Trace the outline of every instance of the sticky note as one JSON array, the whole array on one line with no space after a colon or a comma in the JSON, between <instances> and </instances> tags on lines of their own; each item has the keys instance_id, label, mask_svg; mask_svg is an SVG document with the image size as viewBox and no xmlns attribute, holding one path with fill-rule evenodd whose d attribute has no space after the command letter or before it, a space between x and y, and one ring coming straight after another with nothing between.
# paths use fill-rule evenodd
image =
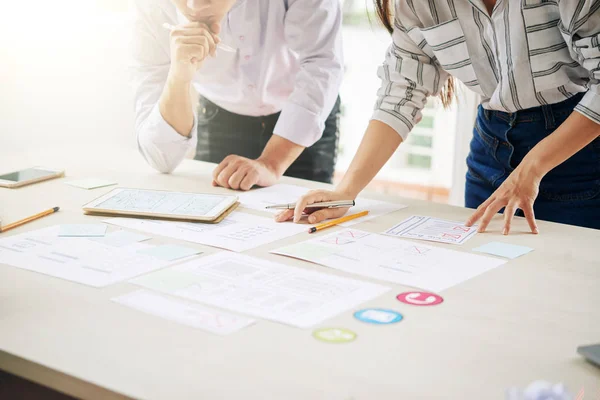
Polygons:
<instances>
[{"instance_id":1,"label":"sticky note","mask_svg":"<svg viewBox=\"0 0 600 400\"><path fill-rule=\"evenodd\" d=\"M92 240L111 246L117 247L121 247L129 245L135 243L145 241L152 238L147 236L123 230L118 231L112 232L103 237L94 239Z\"/></svg>"},{"instance_id":2,"label":"sticky note","mask_svg":"<svg viewBox=\"0 0 600 400\"><path fill-rule=\"evenodd\" d=\"M385 309L375 309L371 308L358 311L354 313L354 317L358 320L367 323L382 325L391 324L399 322L403 319L403 316L399 313L393 310Z\"/></svg>"},{"instance_id":3,"label":"sticky note","mask_svg":"<svg viewBox=\"0 0 600 400\"><path fill-rule=\"evenodd\" d=\"M498 256L510 259L515 259L534 250L528 247L498 242L492 242L473 249L474 251Z\"/></svg>"},{"instance_id":4,"label":"sticky note","mask_svg":"<svg viewBox=\"0 0 600 400\"><path fill-rule=\"evenodd\" d=\"M346 343L351 342L355 340L357 336L355 332L349 330L344 328L322 328L324 329L319 329L313 332L313 337L318 340L328 343Z\"/></svg>"},{"instance_id":5,"label":"sticky note","mask_svg":"<svg viewBox=\"0 0 600 400\"><path fill-rule=\"evenodd\" d=\"M414 305L419 306L432 306L440 304L445 300L442 297L436 294L427 292L405 292L400 294L396 297L398 301L402 302L406 304Z\"/></svg>"},{"instance_id":6,"label":"sticky note","mask_svg":"<svg viewBox=\"0 0 600 400\"><path fill-rule=\"evenodd\" d=\"M157 246L144 250L139 251L138 253L143 254L149 255L163 260L172 261L201 253L201 251L195 249L174 245L163 245L161 246Z\"/></svg>"},{"instance_id":7,"label":"sticky note","mask_svg":"<svg viewBox=\"0 0 600 400\"><path fill-rule=\"evenodd\" d=\"M90 178L82 179L73 181L65 182L65 184L76 187L88 190L105 187L115 185L118 183L116 182L102 179Z\"/></svg>"},{"instance_id":8,"label":"sticky note","mask_svg":"<svg viewBox=\"0 0 600 400\"><path fill-rule=\"evenodd\" d=\"M58 237L101 237L105 236L107 228L106 224L64 224L60 226Z\"/></svg>"}]
</instances>

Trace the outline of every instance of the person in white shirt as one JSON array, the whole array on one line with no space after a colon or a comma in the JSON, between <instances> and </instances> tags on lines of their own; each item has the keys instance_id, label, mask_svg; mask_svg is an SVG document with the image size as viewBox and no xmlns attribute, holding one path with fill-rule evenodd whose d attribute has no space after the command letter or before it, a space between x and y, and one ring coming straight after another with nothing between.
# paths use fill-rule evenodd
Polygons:
<instances>
[{"instance_id":1,"label":"person in white shirt","mask_svg":"<svg viewBox=\"0 0 600 400\"><path fill-rule=\"evenodd\" d=\"M421 118L421 112L429 96L440 95L446 105L453 99L454 79L459 80L482 97L467 163L465 206L477 209L467 221L469 226L481 220L478 230L484 232L497 212L504 211L502 232L508 235L515 214L526 218L532 233L538 233L536 218L560 223L600 229L600 0L428 0L374 0L379 16L392 35L393 42L379 71L382 84L374 115L352 164L335 192L318 191L301 198L294 210L281 213L277 220L300 219L306 205L324 201L353 199L375 176ZM338 216L347 211L343 209L322 209L309 216L310 224Z\"/></svg>"},{"instance_id":2,"label":"person in white shirt","mask_svg":"<svg viewBox=\"0 0 600 400\"><path fill-rule=\"evenodd\" d=\"M338 0L134 0L135 17L132 47L133 56L132 77L135 90L135 129L140 151L151 166L163 173L171 173L191 151L195 151L195 159L218 163L213 175L213 184L232 189L248 190L255 185L266 186L274 184L283 175L331 183L336 156L338 139L339 90L343 74L341 38L341 8ZM196 109L192 88L199 93L199 105Z\"/></svg>"}]
</instances>

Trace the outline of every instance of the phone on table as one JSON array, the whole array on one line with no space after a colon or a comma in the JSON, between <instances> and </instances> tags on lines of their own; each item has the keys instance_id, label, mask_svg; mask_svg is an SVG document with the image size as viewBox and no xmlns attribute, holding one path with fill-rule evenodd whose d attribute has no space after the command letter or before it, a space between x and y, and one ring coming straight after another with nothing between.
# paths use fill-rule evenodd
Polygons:
<instances>
[{"instance_id":1,"label":"phone on table","mask_svg":"<svg viewBox=\"0 0 600 400\"><path fill-rule=\"evenodd\" d=\"M32 167L24 170L16 171L0 175L0 187L11 188L16 188L39 182L61 177L65 174L65 170L59 170L41 167Z\"/></svg>"}]
</instances>

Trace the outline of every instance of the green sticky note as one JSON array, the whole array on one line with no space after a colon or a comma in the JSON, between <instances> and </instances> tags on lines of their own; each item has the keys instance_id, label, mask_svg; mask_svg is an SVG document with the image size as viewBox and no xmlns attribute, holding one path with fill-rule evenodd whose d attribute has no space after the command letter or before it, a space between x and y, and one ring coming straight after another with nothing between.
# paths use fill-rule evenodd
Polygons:
<instances>
[{"instance_id":1,"label":"green sticky note","mask_svg":"<svg viewBox=\"0 0 600 400\"><path fill-rule=\"evenodd\" d=\"M515 259L534 250L528 247L498 242L492 242L474 249L474 251L498 256L510 259Z\"/></svg>"},{"instance_id":2,"label":"green sticky note","mask_svg":"<svg viewBox=\"0 0 600 400\"><path fill-rule=\"evenodd\" d=\"M346 343L351 342L355 340L358 335L354 332L344 328L323 328L313 332L313 337L321 341L329 343Z\"/></svg>"},{"instance_id":3,"label":"green sticky note","mask_svg":"<svg viewBox=\"0 0 600 400\"><path fill-rule=\"evenodd\" d=\"M107 228L106 224L64 224L60 226L58 237L101 237L105 236Z\"/></svg>"},{"instance_id":4,"label":"green sticky note","mask_svg":"<svg viewBox=\"0 0 600 400\"><path fill-rule=\"evenodd\" d=\"M66 182L64 183L71 186L80 188L88 190L99 188L116 185L118 183L113 181L101 179L91 178L86 178L88 179L83 179Z\"/></svg>"}]
</instances>

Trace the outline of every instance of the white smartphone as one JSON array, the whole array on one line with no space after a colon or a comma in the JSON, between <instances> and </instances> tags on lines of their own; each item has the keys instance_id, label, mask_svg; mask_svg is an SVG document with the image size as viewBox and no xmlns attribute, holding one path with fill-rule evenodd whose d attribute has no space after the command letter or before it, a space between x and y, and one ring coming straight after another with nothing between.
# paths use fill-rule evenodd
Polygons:
<instances>
[{"instance_id":1,"label":"white smartphone","mask_svg":"<svg viewBox=\"0 0 600 400\"><path fill-rule=\"evenodd\" d=\"M39 182L61 177L65 174L65 170L59 170L41 167L34 167L26 169L12 172L0 175L0 187L11 188L16 188Z\"/></svg>"}]
</instances>

